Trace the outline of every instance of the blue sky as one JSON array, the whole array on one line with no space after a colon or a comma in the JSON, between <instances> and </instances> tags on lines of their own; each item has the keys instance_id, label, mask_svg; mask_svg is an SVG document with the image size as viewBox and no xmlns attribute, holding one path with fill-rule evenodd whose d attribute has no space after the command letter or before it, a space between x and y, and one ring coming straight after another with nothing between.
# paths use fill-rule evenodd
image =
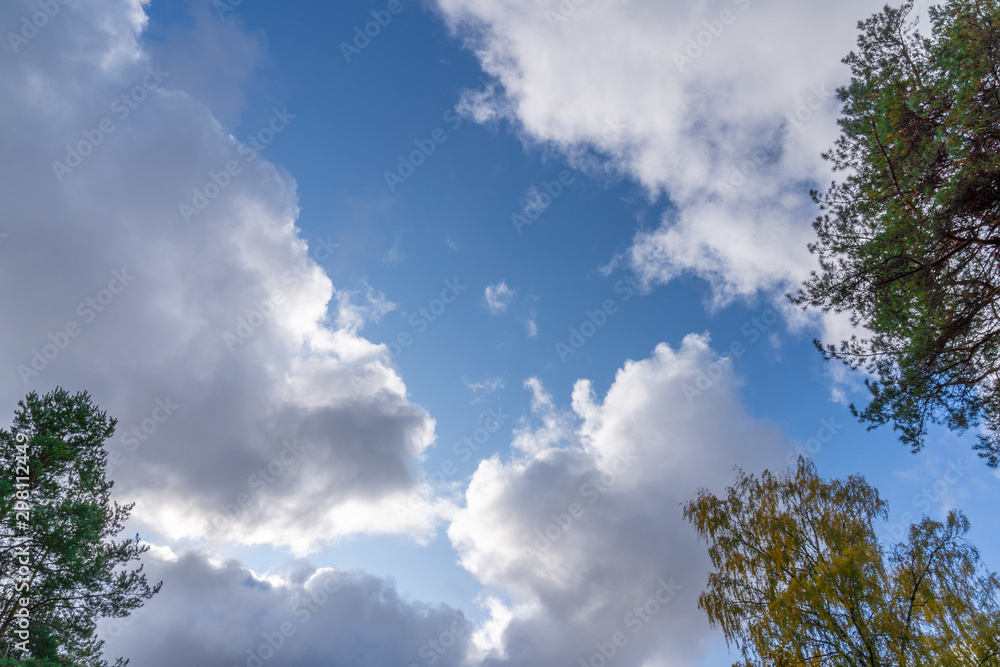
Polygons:
<instances>
[{"instance_id":1,"label":"blue sky","mask_svg":"<svg viewBox=\"0 0 1000 667\"><path fill-rule=\"evenodd\" d=\"M925 451L912 456L886 427L869 433L851 417L845 403L866 400L859 378L823 361L810 341L842 332L843 322L799 315L782 298L809 269L809 190L830 177L818 155L836 134L836 102L810 94L845 83L840 57L853 46L855 22L880 8L877 3L704 2L689 10L673 2L516 2L403 0L396 15L385 2L243 2L224 12L208 1L81 1L67 8L4 65L11 90L38 76L42 87L2 106L6 150L25 150L11 123L24 121L23 137L48 137L17 177L5 170L9 236L1 246L9 282L28 261L44 269L32 292L48 306L30 309L10 296L7 311L20 313L2 348L11 375L2 398L11 406L26 390L61 385L88 390L124 424L141 423L155 397L171 394L184 406L117 469L118 488L139 497L134 522L155 548L152 571L181 582L144 614L185 637L184 598L207 586L227 610L219 639L200 638L187 658L211 665L246 664L240 638L256 643L255 604L276 610L305 580L293 572L353 571L351 594L391 579L403 600L375 596L364 608L392 609L386 637L438 636L446 609L460 610L477 623L477 641L439 656L446 664L573 664L593 652L579 640L606 631L646 585L628 576L673 577L685 585L656 638L640 634L621 659L636 665L715 665L726 659L721 635L707 630L692 602L705 579L704 549L676 517L688 483L722 489L737 464L753 470L779 466L795 446L824 439L814 458L824 477L862 473L892 504L889 534L911 518L961 508L988 565L1000 563L997 475L971 454L972 438L933 429ZM579 531L531 566L510 555L549 516L540 508L628 445L622 433L645 434L643 476L614 489ZM121 260L136 266L140 277L77 344L25 384L13 370ZM153 63L170 75L64 182L53 179L49 164ZM283 436L311 441L304 465L270 485L237 527L223 534L205 529L214 511L244 491L243 477L274 454ZM295 666L321 654L338 664L427 664L405 640L360 640L355 653L337 653L318 630L270 662ZM220 342L259 298L281 292L284 304L232 353ZM189 225L176 212L232 158L243 170ZM727 9L737 16L686 69L678 70L671 54ZM142 620L130 633L108 634L109 649L158 666L162 644L142 641ZM342 46L379 16L387 24L348 60ZM750 184L720 199L712 191L749 163ZM36 3L20 0L3 9L4 25L15 25ZM251 600L238 581L260 577L273 599ZM455 445L501 418L472 456ZM251 164L235 147L253 135L268 144ZM777 53L762 47L761 30L793 35ZM349 624L358 612L345 603L323 622ZM397 520L401 499L415 495L419 517ZM530 225L516 222L544 192L550 197ZM807 106L803 128L789 128L787 114ZM288 119L273 136L261 135L277 114ZM567 608L590 614L562 628ZM682 545L657 555L657 539ZM55 203L32 213L34 195ZM416 151L418 166L398 171Z\"/></svg>"}]
</instances>

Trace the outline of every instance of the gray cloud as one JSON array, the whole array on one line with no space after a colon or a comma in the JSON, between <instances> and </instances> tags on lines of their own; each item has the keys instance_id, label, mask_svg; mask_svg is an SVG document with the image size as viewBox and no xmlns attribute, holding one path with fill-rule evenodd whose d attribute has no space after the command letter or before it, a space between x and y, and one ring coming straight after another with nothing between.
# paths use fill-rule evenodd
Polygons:
<instances>
[{"instance_id":1,"label":"gray cloud","mask_svg":"<svg viewBox=\"0 0 1000 667\"><path fill-rule=\"evenodd\" d=\"M857 21L882 8L878 1L714 0L693 4L679 0L551 1L436 0L438 6L455 33L473 49L483 68L502 82L502 93L467 97L466 112L481 123L503 116L512 120L528 140L561 150L580 169L593 170L595 163L640 180L653 196L666 195L673 205L658 226L641 232L620 260L650 284L664 282L689 271L711 282L716 305L763 290L780 290L806 276L813 263L807 251L815 209L808 197L809 186L824 185L832 176L819 156L836 137L834 87L848 80L841 58L854 46Z\"/></svg>"},{"instance_id":2,"label":"gray cloud","mask_svg":"<svg viewBox=\"0 0 1000 667\"><path fill-rule=\"evenodd\" d=\"M193 79L181 60L159 63L138 41L146 18L139 0L73 0L18 52L0 58L0 151L18 158L0 163L0 307L6 315L0 345L7 381L0 385L0 404L11 406L29 389L86 389L121 422L112 447L116 490L139 501L135 516L169 538L204 537L289 546L301 553L338 537L368 533L404 533L425 539L453 508L428 496L418 460L434 439L435 422L411 401L384 348L363 339L363 325L390 307L378 295L337 289L309 256L296 228L295 182L244 137L231 137L209 110L219 104L232 115L242 106L238 90L208 95L217 72ZM706 628L693 604L707 569L704 551L679 513L698 486L722 487L734 463L752 470L783 459L780 433L748 418L727 369L699 396L686 390L719 361L704 339L694 335L676 350L661 345L648 359L626 363L603 401L595 399L587 382L577 383L571 410L558 409L537 380L529 380L537 422L517 430L508 462L495 457L479 465L449 532L464 567L492 590L489 619L471 636L456 637L434 664L458 665L469 649L472 664L547 665L588 660L622 632L628 641L614 649L621 663L685 664L696 657ZM786 213L801 204L778 186L747 185L712 218L706 188L755 143L800 83L816 75L802 59L764 75L761 47L774 20L788 40L809 39L791 29L804 10L762 4L730 48L720 41L696 65L719 74L701 84L661 73L698 21L674 2L583 3L572 20L551 25L544 12L479 0L439 0L449 17L480 25L483 64L506 84L509 103L529 135L574 152L593 143L616 167L682 203L681 217L638 239L629 262L653 282L690 269L711 277L723 295L748 293L797 267L799 232L780 215L772 225L733 226L771 212L745 202L751 193ZM322 581L323 572L304 564L265 578L235 563L159 550L149 574L168 583L126 629L105 624L109 653L135 656L134 665L243 665L283 623L299 623L295 602ZM386 581L347 572L339 589L283 642L266 665L426 665L430 641L443 642L456 618L454 610L403 602ZM804 145L759 171L818 173ZM277 142L304 110L278 110L260 125ZM233 33L228 21L223 41L243 56L259 56L255 40ZM0 6L3 23L15 26L35 5L21 0ZM814 46L817 60L839 51L846 28ZM235 64L206 58L205 67L244 72ZM717 130L722 140L705 152L704 136ZM731 99L721 92L732 75L737 82ZM490 98L466 100L488 111Z\"/></svg>"},{"instance_id":3,"label":"gray cloud","mask_svg":"<svg viewBox=\"0 0 1000 667\"><path fill-rule=\"evenodd\" d=\"M106 641L105 655L130 657L132 664L147 667L173 667L177 665L199 665L203 667L312 667L319 664L334 667L403 667L428 664L428 656L434 655L434 664L443 667L460 665L470 639L471 623L461 612L443 605L432 606L403 600L391 582L357 572L317 568L304 561L292 563L279 574L258 575L235 561L221 562L198 553L187 553L178 558L165 548L156 548L159 557L147 559L150 578L166 581L161 592L131 617L122 620L106 619L99 624L98 635Z\"/></svg>"},{"instance_id":4,"label":"gray cloud","mask_svg":"<svg viewBox=\"0 0 1000 667\"><path fill-rule=\"evenodd\" d=\"M173 84L183 76L154 62L138 40L146 19L139 0L81 0L66 5L18 52L0 59L0 152L17 157L0 165L3 234L0 307L10 315L0 336L0 348L8 379L0 390L0 404L11 406L30 389L88 389L97 403L121 421L114 441L116 490L138 501L135 516L171 537L198 536L290 545L300 552L341 536L372 531L430 536L438 518L434 510L401 520L394 508L401 499L425 494L418 459L434 439L434 422L423 408L411 403L384 347L366 341L359 331L376 309L351 305L372 296L337 289L312 258L296 227L297 205L293 178L267 161L267 146L295 128L297 109L276 108L251 136L232 137L195 96ZM19 0L0 7L3 24L16 25L36 4ZM230 68L222 56L202 62L210 80L213 67ZM240 508L231 521L219 521L227 506ZM303 448L300 457L289 456L286 441ZM178 406L167 415L157 400Z\"/></svg>"},{"instance_id":5,"label":"gray cloud","mask_svg":"<svg viewBox=\"0 0 1000 667\"><path fill-rule=\"evenodd\" d=\"M496 456L480 464L469 485L466 504L448 530L466 568L492 590L509 596L509 603L493 600L492 641L479 642L483 664L527 667L590 661L593 654L614 652L621 664L689 665L698 658L702 640L708 640L707 624L695 604L710 568L704 546L681 516L681 504L694 497L699 486L720 490L729 482L733 464L752 470L781 463L783 436L777 428L753 421L737 397L731 362L714 354L703 337L691 335L677 351L661 344L648 359L625 363L602 402L595 399L589 381L579 380L574 388L572 411L561 411L537 380L529 381L537 424L524 423L514 436L515 455L507 462Z\"/></svg>"}]
</instances>

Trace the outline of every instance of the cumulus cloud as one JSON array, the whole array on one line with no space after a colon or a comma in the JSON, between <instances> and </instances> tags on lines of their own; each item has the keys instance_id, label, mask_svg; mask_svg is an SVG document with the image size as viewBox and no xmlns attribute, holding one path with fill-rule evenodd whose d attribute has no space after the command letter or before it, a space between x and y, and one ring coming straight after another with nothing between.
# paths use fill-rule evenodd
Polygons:
<instances>
[{"instance_id":1,"label":"cumulus cloud","mask_svg":"<svg viewBox=\"0 0 1000 667\"><path fill-rule=\"evenodd\" d=\"M139 665L245 664L268 643L274 667L323 664L401 665L434 663L541 666L588 658L621 631L629 641L617 651L622 664L682 664L696 653L705 622L693 606L707 567L704 550L680 516L679 505L700 486L721 489L734 463L751 470L782 459L780 433L749 418L734 392L734 378L702 337L689 336L678 350L661 344L648 359L626 363L601 401L586 380L576 383L570 409L561 408L537 378L528 380L534 418L516 430L510 459L490 458L476 469L460 511L432 495L419 463L435 439L435 420L410 399L385 347L364 339L363 327L396 307L371 286L336 287L312 259L298 231L295 182L267 159L267 144L296 129L297 109L276 108L251 136L233 137L208 106L218 104L236 116L242 100L234 90L209 99L217 73L185 81L185 61L157 61L140 39L147 18L141 0L75 0L17 51L0 59L0 152L18 158L0 163L0 282L0 308L6 314L0 344L9 381L0 385L0 404L9 406L30 389L87 389L120 423L110 452L117 492L139 501L133 516L165 536L288 546L303 553L337 537L391 532L426 539L445 518L464 567L492 589L489 619L472 634L454 631L455 610L403 602L387 581L302 564L265 576L200 553L151 552L150 576L168 583L128 627L101 624L110 655L131 655ZM629 262L652 283L689 269L711 278L722 296L748 293L805 265L795 250L804 234L790 220L802 201L786 184L756 182L772 172L812 179L819 169L806 155L825 142L781 123L780 105L807 99L798 82L828 82L835 72L792 57L772 72L756 71L779 59L770 43L795 54L805 39L819 56L843 51L836 19L864 3L752 6L681 73L663 76L663 63L726 4L625 1L581 4L574 16L552 22L533 0L438 0L453 26L467 34L487 70L502 80L506 96L489 87L462 102L478 119L517 118L527 135L576 155L595 147L618 168L679 203L671 219L637 237ZM737 156L761 158L747 184L730 190L718 184ZM247 71L224 60L228 52L196 53L216 38L192 37L190 62ZM501 313L515 294L503 281L484 292L491 313ZM0 19L12 26L36 9L30 0L0 5ZM257 41L228 35L237 58L259 56ZM772 134L782 141L766 158L748 152ZM799 26L807 13L827 22L810 39ZM704 230L690 221L717 205ZM306 622L300 613L310 599L315 607Z\"/></svg>"},{"instance_id":2,"label":"cumulus cloud","mask_svg":"<svg viewBox=\"0 0 1000 667\"><path fill-rule=\"evenodd\" d=\"M488 285L485 289L485 298L487 306L490 312L495 315L505 312L513 300L514 295L514 291L509 288L504 281L494 285Z\"/></svg>"},{"instance_id":3,"label":"cumulus cloud","mask_svg":"<svg viewBox=\"0 0 1000 667\"><path fill-rule=\"evenodd\" d=\"M598 154L604 164L643 183L653 197L665 193L672 204L657 227L639 230L624 260L648 285L665 282L687 271L709 280L716 305L763 290L782 291L805 276L814 263L806 248L816 211L808 196L809 187L824 186L832 176L819 156L836 138L834 87L848 80L841 58L854 46L857 21L880 9L882 2L863 0L830 3L817 0L711 0L694 4L677 0L547 1L438 0L438 7L456 34L465 39L485 70L499 80L503 88L468 99L466 112L480 122L503 116L515 122L527 139L558 149L583 169Z\"/></svg>"},{"instance_id":4,"label":"cumulus cloud","mask_svg":"<svg viewBox=\"0 0 1000 667\"><path fill-rule=\"evenodd\" d=\"M699 657L700 640L708 638L707 624L695 605L709 568L705 547L681 516L681 503L694 497L699 486L719 491L731 481L733 464L752 470L782 464L785 447L779 429L752 420L738 398L731 362L713 353L705 337L690 335L677 350L661 343L649 358L625 363L602 401L595 395L589 380L579 380L572 391L572 409L562 409L536 377L524 383L532 395L533 418L517 428L509 461L496 456L481 463L471 479L464 506L449 528L449 537L459 552L462 565L498 594L490 600L491 618L474 645L484 666L515 665L526 667L587 662L620 632L626 641L615 649L619 664L688 665Z\"/></svg>"},{"instance_id":5,"label":"cumulus cloud","mask_svg":"<svg viewBox=\"0 0 1000 667\"><path fill-rule=\"evenodd\" d=\"M155 557L147 559L150 579L166 581L161 592L136 613L125 619L105 619L98 626L98 636L106 641L105 655L129 657L132 663L152 667L173 667L177 665L208 665L250 667L312 667L316 665L393 665L434 664L446 667L461 665L472 635L472 624L460 611L441 605L419 604L402 599L392 583L363 573L316 567L305 561L292 562L280 571L262 575L248 569L235 560L224 561L204 553L173 554L161 546Z\"/></svg>"},{"instance_id":6,"label":"cumulus cloud","mask_svg":"<svg viewBox=\"0 0 1000 667\"><path fill-rule=\"evenodd\" d=\"M0 307L7 315L0 340L8 380L0 391L0 404L11 406L29 390L46 391L57 385L90 391L99 405L120 420L111 448L116 490L138 502L133 516L171 537L196 537L288 545L301 552L338 537L361 533L431 535L445 505L428 500L428 512L399 516L398 503L427 494L419 461L435 438L435 422L422 407L411 403L385 348L361 337L361 327L393 307L378 292L338 289L311 258L296 226L297 204L294 179L266 159L268 144L295 130L297 110L278 107L261 119L251 135L234 138L195 95L173 83L181 77L153 60L140 39L147 19L140 0L81 0L66 5L27 43L0 59L0 151L13 158L0 165L3 246L0 281L11 288L0 291ZM37 9L32 1L18 0L0 6L3 24L14 25ZM202 67L227 67L225 59L204 57Z\"/></svg>"}]
</instances>

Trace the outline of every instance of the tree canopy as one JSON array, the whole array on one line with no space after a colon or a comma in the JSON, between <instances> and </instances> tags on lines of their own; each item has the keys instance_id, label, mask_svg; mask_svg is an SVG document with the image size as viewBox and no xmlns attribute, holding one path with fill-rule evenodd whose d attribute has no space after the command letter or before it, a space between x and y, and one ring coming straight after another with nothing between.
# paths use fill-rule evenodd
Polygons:
<instances>
[{"instance_id":1,"label":"tree canopy","mask_svg":"<svg viewBox=\"0 0 1000 667\"><path fill-rule=\"evenodd\" d=\"M84 667L103 667L108 664L101 658L103 642L94 635L97 618L126 616L157 592L161 585L149 586L141 565L130 570L127 565L149 549L137 537L116 541L134 504L120 505L109 497L113 483L105 478L107 453L103 443L113 435L116 422L94 406L86 392L73 395L59 388L43 396L33 392L20 402L10 430L0 429L0 536L0 656Z\"/></svg>"},{"instance_id":2,"label":"tree canopy","mask_svg":"<svg viewBox=\"0 0 1000 667\"><path fill-rule=\"evenodd\" d=\"M866 370L872 399L864 411L851 410L872 428L891 422L903 441L917 451L924 443L928 424L939 423L959 431L983 426L976 449L992 468L1000 464L1000 134L1000 4L995 0L953 0L929 9L931 37L921 36L910 17L914 2L886 9L859 24L858 50L844 58L853 73L850 84L837 91L842 104L841 135L825 158L845 177L823 193L811 193L823 212L813 224L819 239L810 246L821 266L791 300L802 306L847 313L870 334L820 347L827 356Z\"/></svg>"},{"instance_id":3,"label":"tree canopy","mask_svg":"<svg viewBox=\"0 0 1000 667\"><path fill-rule=\"evenodd\" d=\"M908 541L886 548L876 539L876 524L888 517L888 506L860 475L828 482L819 478L812 463L800 457L796 468L775 475L766 471L758 478L738 471L737 480L721 498L703 489L684 507L684 515L708 542L713 570L698 603L713 625L722 628L728 643L737 645L747 666L897 666L997 667L1000 663L1000 578L983 570L977 550L964 538L970 525L961 513L951 512L943 523L926 518L911 526Z\"/></svg>"}]
</instances>

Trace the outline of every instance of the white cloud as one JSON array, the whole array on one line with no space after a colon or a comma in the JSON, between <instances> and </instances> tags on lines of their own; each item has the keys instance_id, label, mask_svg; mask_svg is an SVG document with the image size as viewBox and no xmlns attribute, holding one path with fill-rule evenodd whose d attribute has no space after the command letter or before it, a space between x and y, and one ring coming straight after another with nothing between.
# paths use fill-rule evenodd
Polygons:
<instances>
[{"instance_id":1,"label":"white cloud","mask_svg":"<svg viewBox=\"0 0 1000 667\"><path fill-rule=\"evenodd\" d=\"M400 306L396 303L388 300L384 293L376 289L363 278L356 279L354 292L344 291L339 294L339 307L336 324L339 327L353 331L360 331L368 321L379 322L384 315L395 310ZM354 304L354 296L363 295L364 303Z\"/></svg>"},{"instance_id":2,"label":"white cloud","mask_svg":"<svg viewBox=\"0 0 1000 667\"><path fill-rule=\"evenodd\" d=\"M514 291L509 288L504 281L494 285L490 285L485 288L485 298L487 306L491 313L495 315L505 312L513 300L514 295Z\"/></svg>"},{"instance_id":3,"label":"white cloud","mask_svg":"<svg viewBox=\"0 0 1000 667\"><path fill-rule=\"evenodd\" d=\"M270 667L307 667L320 664L355 665L397 665L426 664L429 655L439 667L461 666L473 628L461 612L443 605L420 604L401 599L392 582L351 571L318 568L305 561L294 561L278 572L261 575L234 561L223 561L208 553L187 553L171 559L148 558L147 570L150 581L165 580L163 590L130 618L105 620L98 625L98 636L106 640L105 657L130 657L131 663L155 667L172 667L176 665L266 665Z\"/></svg>"},{"instance_id":4,"label":"white cloud","mask_svg":"<svg viewBox=\"0 0 1000 667\"><path fill-rule=\"evenodd\" d=\"M629 612L658 592L661 578L683 587L647 630L630 636L621 664L681 664L696 652L705 625L693 602L705 579L705 554L677 507L703 485L718 489L730 480L729 466L781 462L779 433L748 418L726 373L689 403L685 388L717 359L702 337L688 337L678 351L661 344L649 359L626 364L601 402L583 380L574 389L572 410L561 410L537 378L526 381L537 422L516 429L510 461L485 460L473 476L461 512L432 497L418 464L435 438L435 421L412 401L385 348L361 337L362 327L396 307L368 286L363 293L337 288L311 259L299 234L294 180L262 156L251 161L204 103L219 73L180 85L182 66L126 119L118 120L108 106L156 64L138 41L146 18L139 0L75 0L16 56L0 60L0 152L18 157L0 164L0 209L4 222L0 281L18 288L0 291L0 346L10 377L0 390L0 405L12 406L28 389L85 389L120 422L114 441L116 492L139 501L134 516L170 538L206 537L307 550L342 536L389 532L427 538L442 519L455 518L448 533L470 573L505 594L489 598L491 618L473 637L484 664L552 665L589 656L622 625ZM818 174L801 137L786 140L778 163L766 166L698 230L691 221L725 197L704 184L756 143L756 129L774 120L777 105L814 64L797 58L767 73L751 70L769 63L771 43L799 49L804 9L753 5L730 48L720 42L692 65L705 78L663 76L663 64L719 2L693 13L674 2L589 3L554 30L530 1L440 0L450 17L480 25L479 55L507 87L508 98L466 98L484 119L516 112L528 135L573 152L595 144L621 169L678 201L678 218L638 239L630 261L651 282L691 269L713 278L721 295L745 294L799 266L797 228L762 213L794 210L802 204L784 185L767 185L764 174ZM309 565L265 577L214 557L156 548L149 574L171 582L125 632L109 641L109 652L134 655L136 664L235 664L292 615L296 600L324 574ZM354 574L269 665L422 663L419 647L451 626L454 611L403 603L385 581ZM107 115L117 127L60 183L51 168ZM231 160L241 168L187 225L177 207L215 181ZM490 312L503 312L515 293L503 282L485 289ZM850 26L813 40L817 53L838 55ZM13 26L35 5L19 0L0 6L0 18ZM824 20L859 8L859 3L807 6ZM193 52L190 61L244 71L221 55ZM24 385L14 370L53 351ZM465 639L435 664L459 665ZM112 272L132 274L127 288L111 293ZM256 53L252 40L231 36L240 56ZM557 536L539 553L536 542L553 525ZM772 21L783 25L782 40L767 42ZM233 114L240 104L238 92L222 92ZM574 501L584 510L560 534Z\"/></svg>"},{"instance_id":5,"label":"white cloud","mask_svg":"<svg viewBox=\"0 0 1000 667\"><path fill-rule=\"evenodd\" d=\"M0 283L19 287L0 291L0 310L8 314L0 338L8 380L0 391L0 405L13 406L30 388L44 392L57 385L91 392L96 403L120 420L112 445L116 492L138 502L133 516L172 538L195 537L287 545L301 552L338 537L361 533L396 533L428 538L447 506L439 501L426 505L430 512L399 514L399 504L427 492L418 462L435 438L435 422L422 407L411 403L385 348L358 335L364 321L378 318L393 306L374 290L365 291L366 306L352 306L349 291L337 289L309 255L295 223L298 212L294 179L229 133L193 94L174 85L181 76L163 68L157 86L149 73L159 68L138 40L147 19L139 0L79 0L66 6L17 54L0 59L0 153L18 156L0 165L0 208L4 222ZM0 6L0 20L10 26L38 8L26 0ZM260 123L295 132L297 109L277 109ZM205 52L198 61L204 69L234 66ZM115 103L125 93L136 103L125 118ZM72 171L57 177L52 162L68 162ZM181 203L193 207L188 225L179 209Z\"/></svg>"},{"instance_id":6,"label":"white cloud","mask_svg":"<svg viewBox=\"0 0 1000 667\"><path fill-rule=\"evenodd\" d=\"M480 402L486 396L504 388L504 382L503 377L499 377L485 378L480 381L473 382L465 381L466 388L470 391L473 397L472 404Z\"/></svg>"},{"instance_id":7,"label":"white cloud","mask_svg":"<svg viewBox=\"0 0 1000 667\"><path fill-rule=\"evenodd\" d=\"M700 486L719 491L731 481L733 464L752 472L766 465L782 465L785 446L779 429L753 421L739 401L729 363L720 362L703 337L690 335L676 351L662 343L648 359L625 363L602 402L596 398L588 380L577 381L572 394L572 410L561 410L536 377L527 381L537 424L522 423L515 432L512 460L503 461L497 456L481 463L470 482L464 507L449 527L449 536L461 555L461 564L486 585L509 596L510 603L492 602L490 632L477 637L476 647L485 654L483 665L542 666L585 662L620 630L629 640L614 659L622 664L688 665L699 658L699 648L710 636L703 614L695 607L709 568L705 547L681 516L680 503L693 498ZM633 611L659 595L661 600L648 606L657 611L645 621ZM707 385L697 379L710 368L715 379Z\"/></svg>"},{"instance_id":8,"label":"white cloud","mask_svg":"<svg viewBox=\"0 0 1000 667\"><path fill-rule=\"evenodd\" d=\"M389 266L397 266L401 264L405 261L406 256L401 247L402 239L401 235L397 235L391 248L386 251L383 256L383 263Z\"/></svg>"},{"instance_id":9,"label":"white cloud","mask_svg":"<svg viewBox=\"0 0 1000 667\"><path fill-rule=\"evenodd\" d=\"M838 107L831 88L848 80L841 59L855 44L857 21L880 9L882 3L872 0L831 3L818 0L710 0L693 5L679 0L613 0L587 3L526 0L437 0L443 15L479 58L483 68L501 82L504 90L467 99L467 112L480 122L502 117L513 119L528 139L558 148L584 166L597 151L608 165L641 181L653 195L665 193L673 204L658 226L638 232L626 260L649 283L665 282L687 271L711 281L716 304L761 290L781 290L803 278L814 264L806 249L816 211L807 194L810 186L824 186L832 177L819 156L835 139Z\"/></svg>"}]
</instances>

